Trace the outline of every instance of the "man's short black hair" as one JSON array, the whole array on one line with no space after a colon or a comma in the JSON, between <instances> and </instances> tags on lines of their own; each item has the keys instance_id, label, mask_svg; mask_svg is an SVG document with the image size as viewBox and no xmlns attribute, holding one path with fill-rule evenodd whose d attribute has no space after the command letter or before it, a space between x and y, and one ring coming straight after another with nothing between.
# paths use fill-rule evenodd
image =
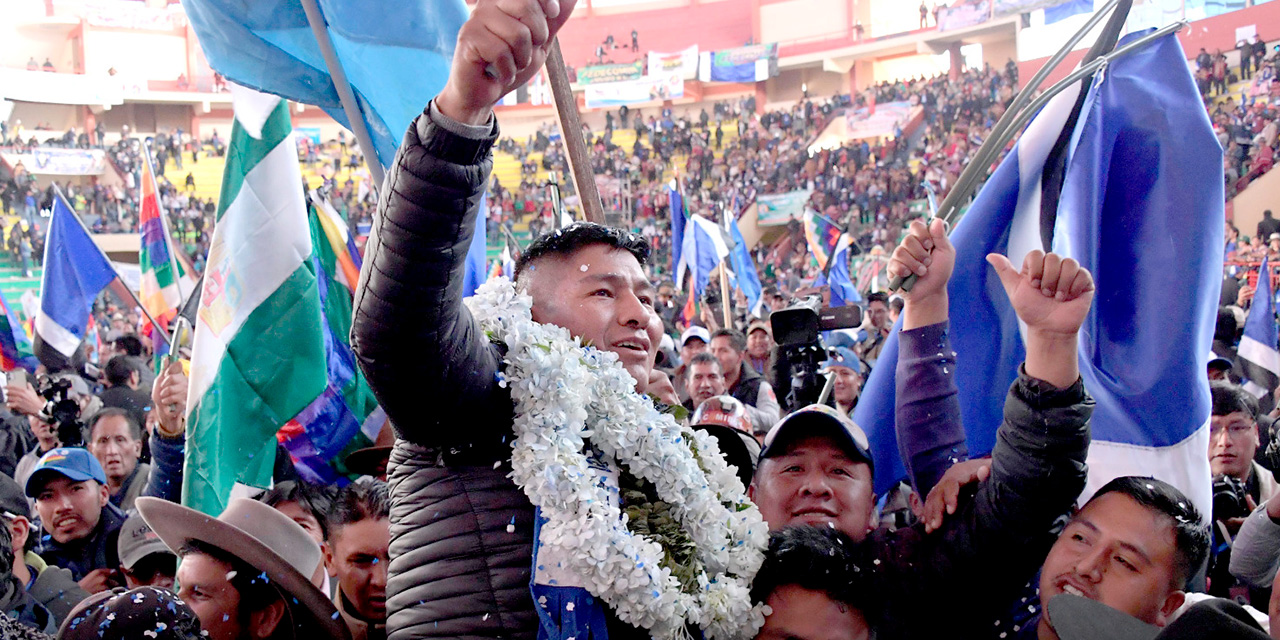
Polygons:
<instances>
[{"instance_id":1,"label":"man's short black hair","mask_svg":"<svg viewBox=\"0 0 1280 640\"><path fill-rule=\"evenodd\" d=\"M92 442L94 429L101 420L111 417L119 417L124 419L128 426L131 437L135 440L142 440L142 431L141 427L131 413L124 409L116 407L109 407L101 410L94 414L88 421L90 442Z\"/></svg>"},{"instance_id":2,"label":"man's short black hair","mask_svg":"<svg viewBox=\"0 0 1280 640\"><path fill-rule=\"evenodd\" d=\"M717 358L708 351L701 351L693 356L690 360L689 365L690 369L695 364L711 364L715 365L716 369L720 370L721 366L718 358Z\"/></svg>"},{"instance_id":3,"label":"man's short black hair","mask_svg":"<svg viewBox=\"0 0 1280 640\"><path fill-rule=\"evenodd\" d=\"M1219 380L1210 382L1211 403L1212 405L1211 416L1223 416L1242 411L1252 419L1256 420L1258 406L1254 397L1240 386L1226 381Z\"/></svg>"},{"instance_id":4,"label":"man's short black hair","mask_svg":"<svg viewBox=\"0 0 1280 640\"><path fill-rule=\"evenodd\" d=\"M857 546L848 535L834 528L803 525L788 527L771 533L764 561L753 582L751 594L753 602L764 602L779 586L794 585L809 590L822 592L834 601L861 610L870 622L879 609L873 598L869 580L871 572L861 557L870 546Z\"/></svg>"},{"instance_id":5,"label":"man's short black hair","mask_svg":"<svg viewBox=\"0 0 1280 640\"><path fill-rule=\"evenodd\" d=\"M868 294L866 301L869 309L870 304L874 302L882 302L887 308L889 304L889 295L883 292L876 292Z\"/></svg>"},{"instance_id":6,"label":"man's short black hair","mask_svg":"<svg viewBox=\"0 0 1280 640\"><path fill-rule=\"evenodd\" d=\"M129 356L122 355L118 355L111 358L107 363L104 372L108 383L114 387L118 387L127 386L133 373L137 370Z\"/></svg>"},{"instance_id":7,"label":"man's short black hair","mask_svg":"<svg viewBox=\"0 0 1280 640\"><path fill-rule=\"evenodd\" d=\"M143 355L143 346L139 337L134 334L127 334L116 338L114 344L116 349L120 351L125 355L139 357Z\"/></svg>"},{"instance_id":8,"label":"man's short black hair","mask_svg":"<svg viewBox=\"0 0 1280 640\"><path fill-rule=\"evenodd\" d=\"M725 337L729 338L730 347L735 351L742 354L746 349L746 338L743 333L734 329L726 329L718 330L712 334L712 340L718 337Z\"/></svg>"},{"instance_id":9,"label":"man's short black hair","mask_svg":"<svg viewBox=\"0 0 1280 640\"><path fill-rule=\"evenodd\" d=\"M1108 493L1120 493L1149 509L1156 511L1169 518L1175 534L1175 551L1174 584L1177 589L1185 589L1187 583L1194 575L1208 556L1210 543L1209 526L1191 501L1180 490L1165 482L1151 477L1123 476L1111 481L1098 490L1090 500L1091 502Z\"/></svg>"},{"instance_id":10,"label":"man's short black hair","mask_svg":"<svg viewBox=\"0 0 1280 640\"><path fill-rule=\"evenodd\" d=\"M328 514L332 507L333 495L328 487L314 484L299 480L295 481L290 480L277 483L259 497L259 501L271 507L287 503L295 503L312 515L317 522L321 529L321 538L327 540L329 535Z\"/></svg>"},{"instance_id":11,"label":"man's short black hair","mask_svg":"<svg viewBox=\"0 0 1280 640\"><path fill-rule=\"evenodd\" d=\"M900 297L895 297L890 300L890 309L897 313L902 313L905 307L905 300Z\"/></svg>"},{"instance_id":12,"label":"man's short black hair","mask_svg":"<svg viewBox=\"0 0 1280 640\"><path fill-rule=\"evenodd\" d=\"M353 483L341 489L333 501L332 508L328 516L328 530L332 532L343 526L369 519L380 520L389 518L390 504L388 486L384 481L374 480Z\"/></svg>"},{"instance_id":13,"label":"man's short black hair","mask_svg":"<svg viewBox=\"0 0 1280 640\"><path fill-rule=\"evenodd\" d=\"M540 236L529 245L516 262L514 274L518 281L528 266L537 261L549 256L565 257L587 246L601 244L631 253L643 268L646 264L650 254L649 244L637 234L598 224L586 222L576 222L557 231Z\"/></svg>"}]
</instances>

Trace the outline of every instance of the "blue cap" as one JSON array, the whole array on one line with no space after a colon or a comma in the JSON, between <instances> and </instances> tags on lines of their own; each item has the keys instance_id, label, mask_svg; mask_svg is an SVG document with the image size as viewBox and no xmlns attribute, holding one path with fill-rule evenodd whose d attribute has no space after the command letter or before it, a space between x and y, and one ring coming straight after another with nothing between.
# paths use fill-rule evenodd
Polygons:
<instances>
[{"instance_id":1,"label":"blue cap","mask_svg":"<svg viewBox=\"0 0 1280 640\"><path fill-rule=\"evenodd\" d=\"M828 347L828 358L822 365L823 369L835 366L839 366L848 368L859 374L863 374L861 361L854 351L847 347Z\"/></svg>"},{"instance_id":2,"label":"blue cap","mask_svg":"<svg viewBox=\"0 0 1280 640\"><path fill-rule=\"evenodd\" d=\"M27 481L25 489L26 495L34 499L38 491L44 487L51 475L60 475L76 482L94 480L103 485L107 484L104 470L96 458L85 449L70 447L60 447L45 453L40 459Z\"/></svg>"}]
</instances>

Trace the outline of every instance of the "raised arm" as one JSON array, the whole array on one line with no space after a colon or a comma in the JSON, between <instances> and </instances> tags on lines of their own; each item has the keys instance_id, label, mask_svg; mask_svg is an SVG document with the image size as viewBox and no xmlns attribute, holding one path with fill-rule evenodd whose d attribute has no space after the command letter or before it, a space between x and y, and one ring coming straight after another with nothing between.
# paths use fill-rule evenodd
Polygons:
<instances>
[{"instance_id":1,"label":"raised arm","mask_svg":"<svg viewBox=\"0 0 1280 640\"><path fill-rule=\"evenodd\" d=\"M530 78L544 62L549 41L572 9L572 2L562 16L557 0L526 3L499 0L480 2L460 32L449 81L442 92L408 130L386 181L368 246L355 299L351 343L364 373L400 437L424 446L454 446L493 434L459 428L458 419L465 416L468 425L509 425L510 399L495 381L501 358L462 303L465 260L473 235L480 201L492 166L490 151L499 131L491 108L501 97Z\"/></svg>"},{"instance_id":2,"label":"raised arm","mask_svg":"<svg viewBox=\"0 0 1280 640\"><path fill-rule=\"evenodd\" d=\"M935 219L929 226L918 220L911 223L906 237L892 255L888 270L890 278L914 272L919 278L911 291L901 292L905 302L899 336L899 355L896 367L895 426L899 451L913 486L921 496L926 496L951 465L968 457L955 377L955 356L949 340L949 304L947 284L954 267L955 251L947 237L944 222Z\"/></svg>"}]
</instances>

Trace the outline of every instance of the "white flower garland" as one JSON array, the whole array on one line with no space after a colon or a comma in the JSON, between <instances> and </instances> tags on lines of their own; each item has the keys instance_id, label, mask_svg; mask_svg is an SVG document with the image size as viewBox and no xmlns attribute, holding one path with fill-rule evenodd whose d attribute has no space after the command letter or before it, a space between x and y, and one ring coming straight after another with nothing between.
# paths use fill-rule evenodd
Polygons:
<instances>
[{"instance_id":1,"label":"white flower garland","mask_svg":"<svg viewBox=\"0 0 1280 640\"><path fill-rule=\"evenodd\" d=\"M752 639L764 622L767 607L750 603L750 584L762 562L769 535L758 509L748 500L742 483L721 457L715 438L679 425L633 389L636 383L618 362L616 354L584 346L563 328L531 321L531 299L506 278L494 278L485 283L467 303L487 336L508 346L502 383L510 386L515 405L512 477L548 521L541 527L540 544L568 560L563 566L581 579L587 591L604 600L621 620L646 629L659 640L687 637L686 624L697 624L711 640ZM651 484L696 546L701 569L695 594L684 593L677 578L659 564L665 553L658 542L630 532L616 498L601 484L584 451L587 441L608 460ZM691 440L701 455L695 458L689 446Z\"/></svg>"}]
</instances>

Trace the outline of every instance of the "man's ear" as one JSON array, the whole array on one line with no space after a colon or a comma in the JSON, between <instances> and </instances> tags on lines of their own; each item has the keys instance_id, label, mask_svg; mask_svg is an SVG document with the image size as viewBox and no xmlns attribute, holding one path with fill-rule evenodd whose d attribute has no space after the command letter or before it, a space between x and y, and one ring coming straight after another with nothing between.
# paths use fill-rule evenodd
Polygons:
<instances>
[{"instance_id":1,"label":"man's ear","mask_svg":"<svg viewBox=\"0 0 1280 640\"><path fill-rule=\"evenodd\" d=\"M13 550L20 556L24 553L24 549L31 530L31 523L27 518L20 516L10 518L9 525Z\"/></svg>"},{"instance_id":2,"label":"man's ear","mask_svg":"<svg viewBox=\"0 0 1280 640\"><path fill-rule=\"evenodd\" d=\"M100 484L100 507L106 508L105 507L109 501L110 497L110 490L106 484Z\"/></svg>"},{"instance_id":3,"label":"man's ear","mask_svg":"<svg viewBox=\"0 0 1280 640\"><path fill-rule=\"evenodd\" d=\"M1178 590L1170 593L1165 600L1157 617L1156 625L1160 627L1166 626L1171 620L1174 613L1185 603L1185 592Z\"/></svg>"},{"instance_id":4,"label":"man's ear","mask_svg":"<svg viewBox=\"0 0 1280 640\"><path fill-rule=\"evenodd\" d=\"M274 602L260 609L251 612L249 618L250 625L249 634L255 638L271 638L286 615L285 603L283 599L277 598ZM242 601L240 606L248 606Z\"/></svg>"}]
</instances>

